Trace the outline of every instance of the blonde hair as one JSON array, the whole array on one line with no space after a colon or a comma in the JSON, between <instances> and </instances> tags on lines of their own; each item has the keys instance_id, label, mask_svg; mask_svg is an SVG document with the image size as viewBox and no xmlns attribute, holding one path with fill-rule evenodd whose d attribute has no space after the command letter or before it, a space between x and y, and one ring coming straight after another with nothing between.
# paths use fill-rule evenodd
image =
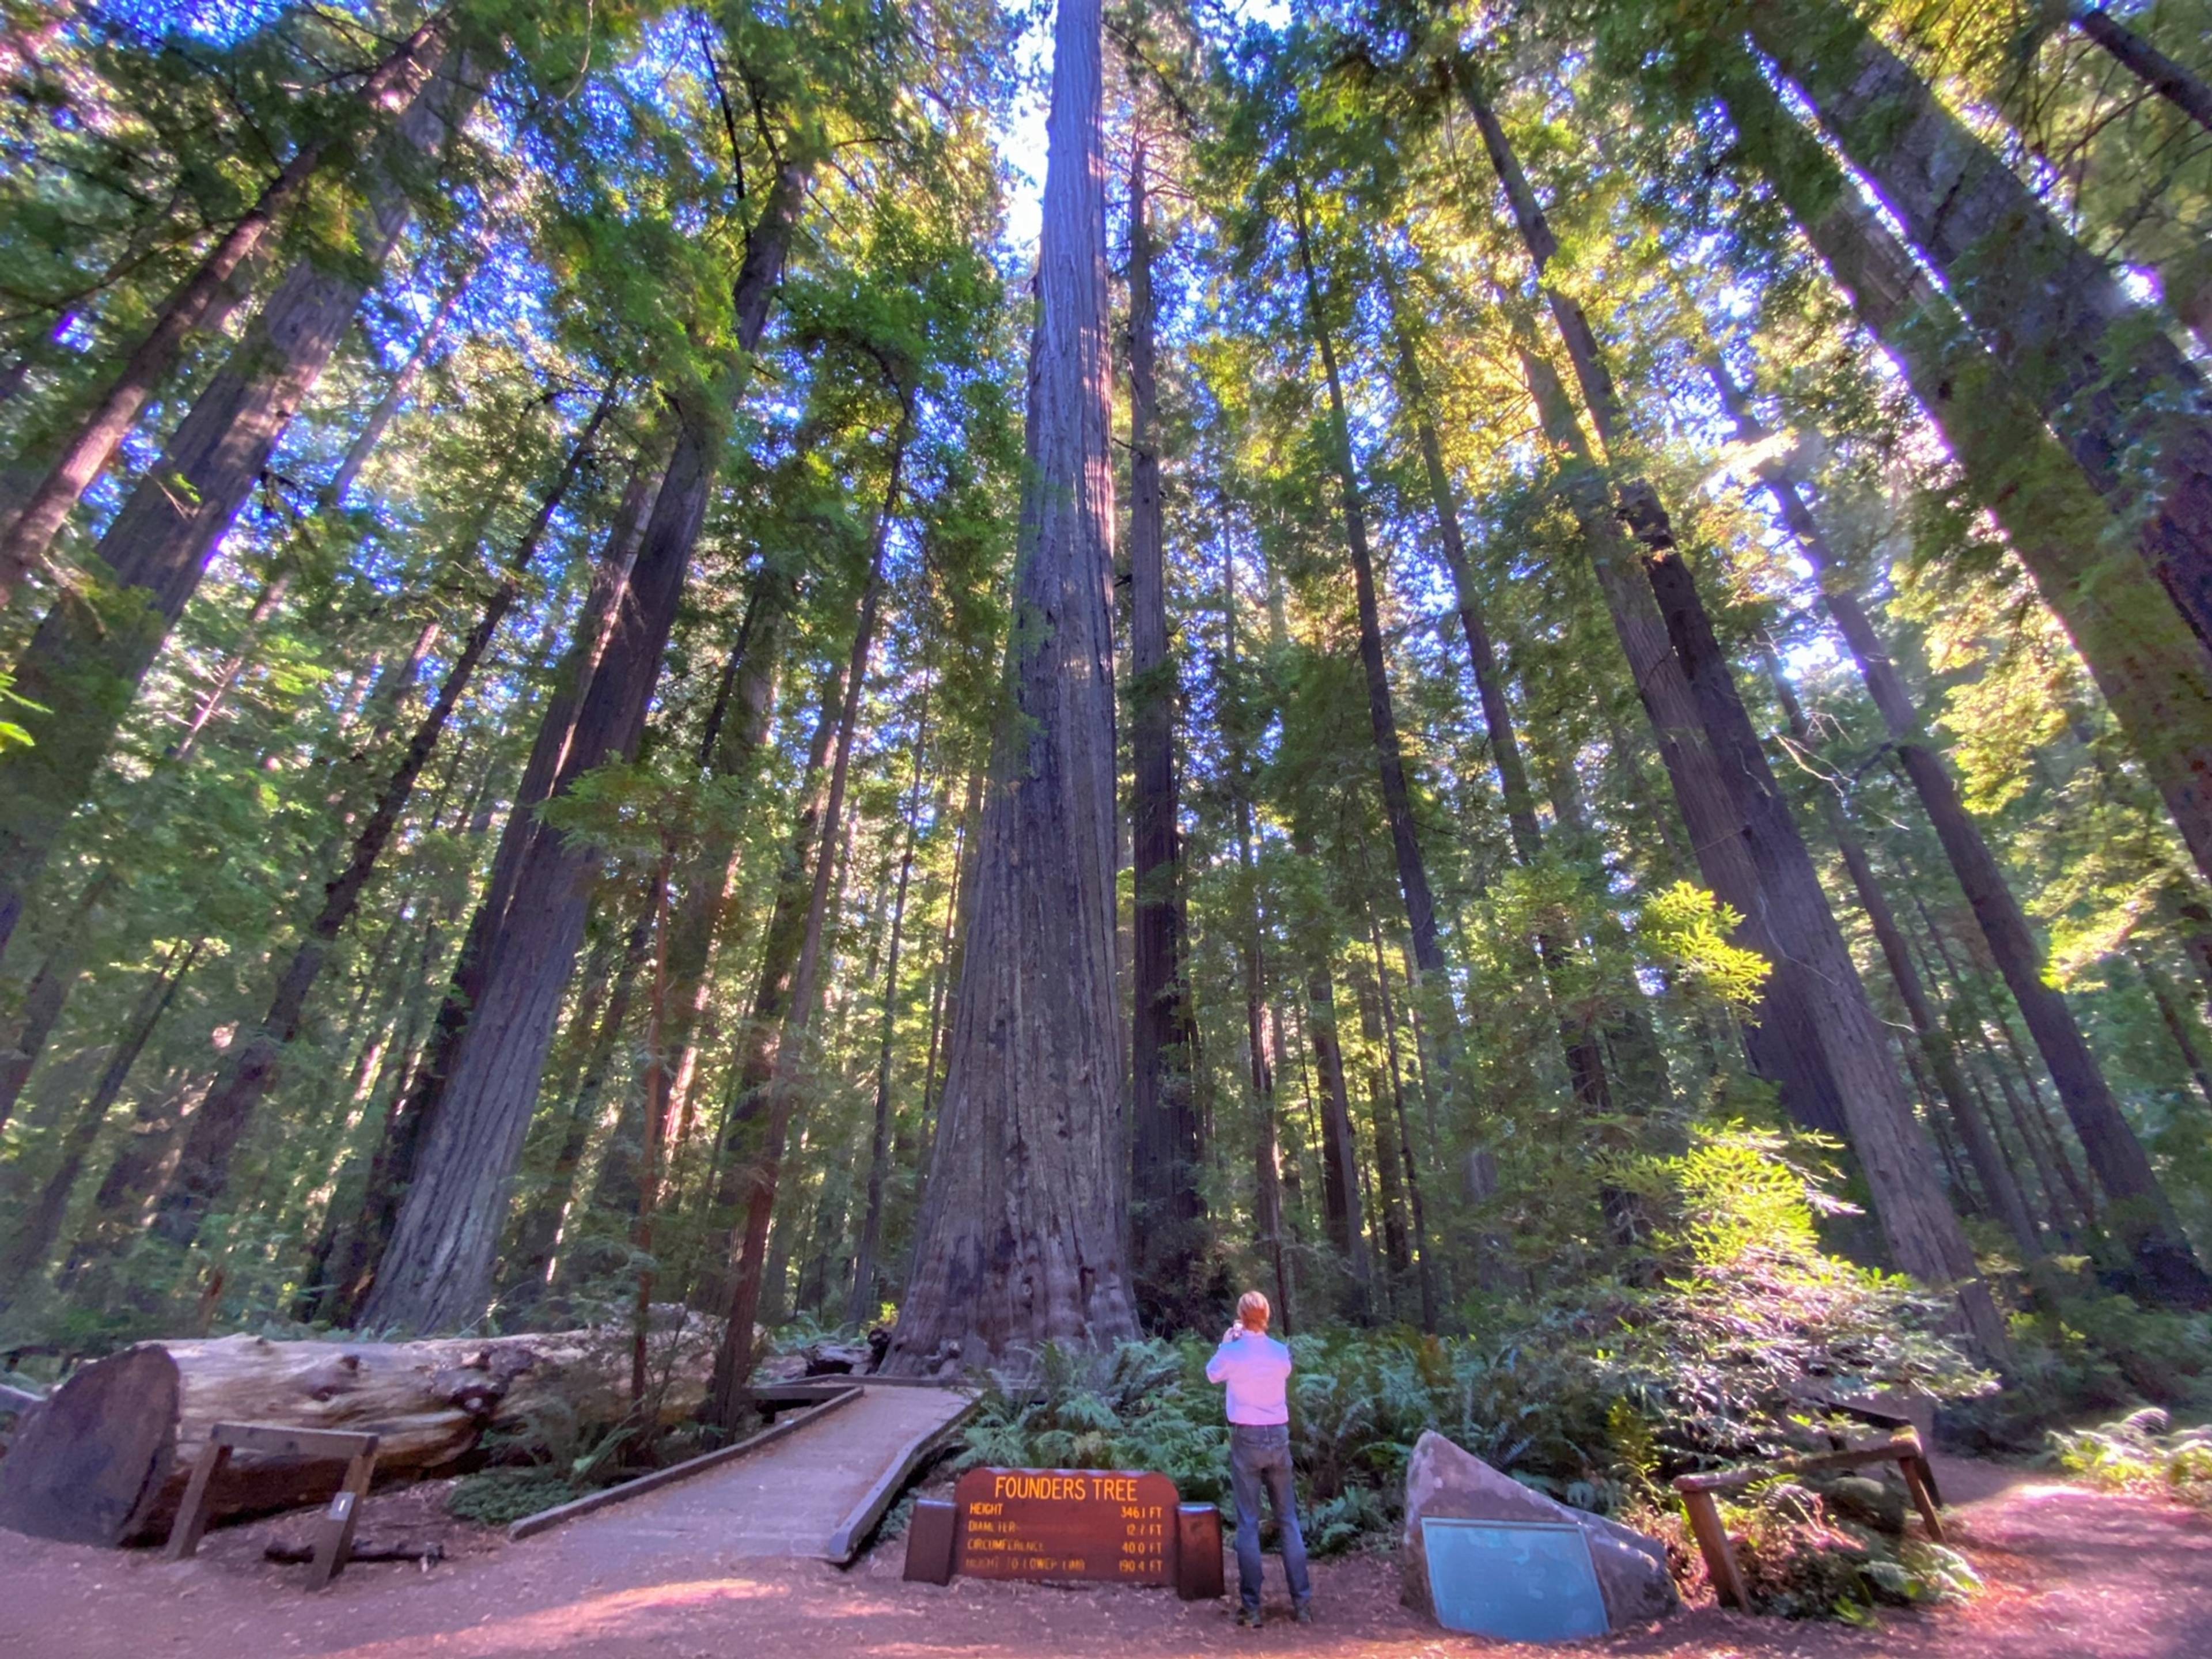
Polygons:
<instances>
[{"instance_id":1,"label":"blonde hair","mask_svg":"<svg viewBox=\"0 0 2212 1659\"><path fill-rule=\"evenodd\" d=\"M1243 1293L1237 1304L1237 1316L1239 1322L1249 1328L1262 1332L1267 1328L1271 1316L1271 1307L1267 1297L1256 1289Z\"/></svg>"}]
</instances>

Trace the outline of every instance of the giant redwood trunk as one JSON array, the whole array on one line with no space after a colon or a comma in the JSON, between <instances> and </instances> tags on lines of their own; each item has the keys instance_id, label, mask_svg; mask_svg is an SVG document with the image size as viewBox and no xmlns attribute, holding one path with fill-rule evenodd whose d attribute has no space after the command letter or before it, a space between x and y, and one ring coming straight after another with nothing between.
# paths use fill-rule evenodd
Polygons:
<instances>
[{"instance_id":1,"label":"giant redwood trunk","mask_svg":"<svg viewBox=\"0 0 2212 1659\"><path fill-rule=\"evenodd\" d=\"M2173 1217L2146 1153L2120 1109L2065 999L2048 978L2048 959L1993 852L1967 810L1945 763L1921 738L1923 719L1873 623L1838 570L1820 526L1794 481L1776 464L1761 473L1784 524L1821 581L1828 609L1851 653L1904 770L1919 799L2094 1168L2113 1202L2110 1223L2130 1250L2148 1291L2162 1299L2197 1306L2212 1300L2212 1286ZM1763 437L1742 392L1723 375L1718 380L1741 433Z\"/></svg>"},{"instance_id":2,"label":"giant redwood trunk","mask_svg":"<svg viewBox=\"0 0 2212 1659\"><path fill-rule=\"evenodd\" d=\"M1820 146L1802 127L1745 55L1733 52L1717 61L1713 83L1750 157L1845 291L1856 314L1894 361L1960 466L1972 500L1994 515L2047 603L2063 621L2202 872L2212 878L2212 671L2197 641L2148 569L2112 544L2124 534L1994 359Z\"/></svg>"},{"instance_id":3,"label":"giant redwood trunk","mask_svg":"<svg viewBox=\"0 0 2212 1659\"><path fill-rule=\"evenodd\" d=\"M1607 498L1603 475L1595 464L1563 387L1544 358L1527 351L1522 367L1557 459L1560 491L1574 517L1643 706L1705 884L1742 918L1735 939L1772 964L1755 1017L1743 1030L1745 1048L1755 1073L1777 1085L1784 1108L1799 1124L1826 1133L1841 1133L1844 1120L1838 1087L1812 1039L1802 964L1777 942L1743 836L1742 819L1730 796L1682 669L1668 641L1663 622Z\"/></svg>"},{"instance_id":4,"label":"giant redwood trunk","mask_svg":"<svg viewBox=\"0 0 2212 1659\"><path fill-rule=\"evenodd\" d=\"M1842 1091L1847 1133L1873 1195L1875 1213L1899 1267L1955 1297L1963 1325L1986 1354L2000 1358L2008 1350L2004 1325L1933 1169L1933 1151L1903 1089L1881 1029L1793 819L1735 687L1734 677L1655 492L1641 483L1623 486L1623 513L1645 550L1645 570L1745 820L1747 838L1780 935L1808 962L1814 1036Z\"/></svg>"},{"instance_id":5,"label":"giant redwood trunk","mask_svg":"<svg viewBox=\"0 0 2212 1659\"><path fill-rule=\"evenodd\" d=\"M1136 1335L1127 1261L1121 1053L1116 991L1116 767L1111 624L1112 459L1102 119L1100 0L1064 0L1058 9L1027 414L1026 453L1006 709L996 733L939 1122L902 1315L884 1364L893 1374L933 1374L1007 1355L1017 1343L1109 1344Z\"/></svg>"},{"instance_id":6,"label":"giant redwood trunk","mask_svg":"<svg viewBox=\"0 0 2212 1659\"><path fill-rule=\"evenodd\" d=\"M1930 1164L1931 1153L1802 837L1778 787L1656 492L1647 482L1617 480L1618 514L1641 546L1644 570L1751 861L1761 920L1777 951L1770 957L1790 988L1796 1016L1776 1035L1794 1051L1803 1044L1833 1087L1844 1131L1866 1175L1879 1220L1900 1268L1955 1295L1965 1327L1992 1357L2006 1351L2004 1326ZM1609 461L1618 465L1631 444L1617 390L1581 307L1553 287L1546 294ZM1496 116L1470 78L1464 89L1533 262L1541 276L1558 247Z\"/></svg>"},{"instance_id":7,"label":"giant redwood trunk","mask_svg":"<svg viewBox=\"0 0 2212 1659\"><path fill-rule=\"evenodd\" d=\"M1133 989L1132 1091L1133 1158L1131 1201L1136 1296L1140 1316L1151 1329L1180 1328L1198 1315L1204 1206L1197 1182L1201 1151L1195 1092L1194 1029L1185 969L1176 779L1174 757L1176 675L1169 647L1155 369L1155 319L1145 143L1133 143L1130 177L1131 665L1128 684L1131 710Z\"/></svg>"},{"instance_id":8,"label":"giant redwood trunk","mask_svg":"<svg viewBox=\"0 0 2212 1659\"><path fill-rule=\"evenodd\" d=\"M359 248L344 266L295 264L110 524L94 557L97 599L91 605L69 595L46 615L16 665L15 694L40 707L16 711L33 742L0 752L0 949L4 947L69 818L87 795L137 689L198 586L209 559L251 491L299 405L313 386L359 307L373 273L393 247L410 214L402 175L439 151L474 94L455 76L436 75L416 94L370 172L357 228Z\"/></svg>"},{"instance_id":9,"label":"giant redwood trunk","mask_svg":"<svg viewBox=\"0 0 2212 1659\"><path fill-rule=\"evenodd\" d=\"M1837 143L1879 188L2020 394L2038 407L2094 487L2124 523L2198 638L2212 647L2212 392L2202 372L2128 295L2112 268L2074 238L2059 218L1864 22L1856 9L1837 0L1748 0L1741 13L1751 39L1798 85Z\"/></svg>"},{"instance_id":10,"label":"giant redwood trunk","mask_svg":"<svg viewBox=\"0 0 2212 1659\"><path fill-rule=\"evenodd\" d=\"M220 323L234 278L298 198L328 152L324 140L306 143L263 190L253 206L230 226L184 283L165 300L122 367L64 440L51 468L0 535L0 607L5 607L22 579L42 563L73 507L109 462L194 335ZM372 70L356 95L359 112L378 121L396 115L416 97L441 58L453 14L441 10Z\"/></svg>"},{"instance_id":11,"label":"giant redwood trunk","mask_svg":"<svg viewBox=\"0 0 2212 1659\"><path fill-rule=\"evenodd\" d=\"M565 464L444 676L438 692L381 787L373 809L356 836L345 862L325 884L322 902L281 975L260 1024L234 1044L218 1082L191 1122L175 1174L156 1207L154 1231L179 1248L191 1243L228 1177L230 1159L261 1100L275 1084L283 1055L300 1028L310 994L341 933L350 921L448 722L521 588L521 582L570 487L580 475L616 396L611 385L571 448Z\"/></svg>"},{"instance_id":12,"label":"giant redwood trunk","mask_svg":"<svg viewBox=\"0 0 2212 1659\"><path fill-rule=\"evenodd\" d=\"M591 581L571 644L556 669L521 776L516 783L485 892L475 908L422 1054L402 1091L392 1102L370 1163L358 1212L336 1236L329 1256L325 1293L341 1324L355 1323L398 1217L398 1209L418 1161L425 1127L434 1115L471 1010L481 993L488 945L500 933L537 822L536 813L558 781L582 703L597 673L625 602L636 552L662 480L665 463L651 448L638 457Z\"/></svg>"},{"instance_id":13,"label":"giant redwood trunk","mask_svg":"<svg viewBox=\"0 0 2212 1659\"><path fill-rule=\"evenodd\" d=\"M588 917L591 850L543 827L525 842L512 890L520 896L482 950L483 994L468 1012L436 1102L424 1115L420 1154L363 1312L370 1324L414 1330L467 1323L482 1314L504 1213L506 1193L531 1118L559 1004ZM680 409L678 434L603 657L579 708L555 794L597 766L635 755L710 496L721 443L720 426L708 409ZM811 170L795 146L750 231L735 292L738 345L749 353L759 342Z\"/></svg>"},{"instance_id":14,"label":"giant redwood trunk","mask_svg":"<svg viewBox=\"0 0 2212 1659\"><path fill-rule=\"evenodd\" d=\"M2041 1240L2018 1184L1979 1105L1969 1091L1955 1049L1936 1017L1905 936L1863 844L1832 793L1823 793L1828 831L1844 860L1921 1049L1925 1067L1915 1067L1916 1079L1924 1072L1932 1080L1960 1133L1985 1198L2011 1233L2025 1260L2034 1261L2044 1254ZM1769 653L1766 666L1795 744L1809 753L1813 733L1778 659Z\"/></svg>"}]
</instances>

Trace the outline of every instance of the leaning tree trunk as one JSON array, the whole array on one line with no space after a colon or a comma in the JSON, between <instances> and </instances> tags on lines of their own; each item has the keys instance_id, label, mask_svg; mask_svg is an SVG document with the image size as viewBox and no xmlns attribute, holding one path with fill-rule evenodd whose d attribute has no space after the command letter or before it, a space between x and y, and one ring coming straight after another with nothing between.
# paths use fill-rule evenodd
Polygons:
<instances>
[{"instance_id":1,"label":"leaning tree trunk","mask_svg":"<svg viewBox=\"0 0 2212 1659\"><path fill-rule=\"evenodd\" d=\"M1960 466L1972 500L1995 517L2048 604L2064 624L2203 873L2212 878L2212 673L2200 646L2148 569L2109 550L2117 525L1992 358L1820 145L1799 125L1747 58L1736 53L1716 71L1716 88L1751 155L1847 295L1858 317L1893 359Z\"/></svg>"},{"instance_id":2,"label":"leaning tree trunk","mask_svg":"<svg viewBox=\"0 0 2212 1659\"><path fill-rule=\"evenodd\" d=\"M1452 584L1477 685L1493 768L1497 771L1516 859L1523 868L1534 866L1541 851L1541 834L1498 659L1468 565L1456 499L1430 408L1415 343L1404 321L1395 283L1385 275L1383 288L1399 357L1404 403L1413 416L1437 524L1439 544ZM1592 1112L1609 1117L1613 1106L1601 1049L1589 1021L1563 1017L1559 1024L1562 1054L1577 1097ZM1555 969L1566 954L1564 942L1551 934L1540 934L1534 942L1540 963Z\"/></svg>"},{"instance_id":3,"label":"leaning tree trunk","mask_svg":"<svg viewBox=\"0 0 2212 1659\"><path fill-rule=\"evenodd\" d=\"M183 284L166 300L119 372L64 441L51 468L0 536L0 607L4 607L24 577L41 565L72 509L106 465L196 331L212 326L228 307L226 296L234 279L303 191L327 153L324 143L305 143L263 191L252 207L229 228ZM356 96L363 113L394 116L418 95L442 55L453 15L441 10L374 69Z\"/></svg>"},{"instance_id":4,"label":"leaning tree trunk","mask_svg":"<svg viewBox=\"0 0 2212 1659\"><path fill-rule=\"evenodd\" d=\"M1955 1051L1936 1018L1894 913L1879 882L1865 848L1832 793L1824 793L1823 803L1830 836L1838 848L1878 943L1935 1085L1959 1130L1984 1193L2027 1261L2044 1256L2042 1243L2015 1178L1978 1104L1970 1095ZM1811 752L1812 731L1778 659L1769 653L1766 666L1794 743L1804 752Z\"/></svg>"},{"instance_id":5,"label":"leaning tree trunk","mask_svg":"<svg viewBox=\"0 0 2212 1659\"><path fill-rule=\"evenodd\" d=\"M997 730L945 1092L906 1301L884 1367L906 1376L953 1371L1046 1340L1088 1346L1134 1337L1127 1257L1115 891L1116 763L1111 613L1113 508L1099 0L1062 0L1054 21L1054 63L1028 398L1027 449L1014 593L1018 624L1007 667L1008 698Z\"/></svg>"},{"instance_id":6,"label":"leaning tree trunk","mask_svg":"<svg viewBox=\"0 0 2212 1659\"><path fill-rule=\"evenodd\" d=\"M1689 685L1610 501L1602 470L1595 464L1570 400L1543 355L1524 340L1522 364L1541 423L1559 461L1561 492L1576 519L1707 887L1742 917L1736 939L1772 964L1757 1018L1743 1030L1746 1050L1756 1073L1776 1084L1792 1117L1806 1127L1832 1134L1844 1132L1842 1091L1814 1037L1806 975L1799 954L1775 937L1737 809ZM1559 245L1481 88L1470 77L1462 87L1540 282ZM1583 384L1601 442L1610 443L1617 429L1617 399L1587 317L1573 297L1547 283L1543 295Z\"/></svg>"},{"instance_id":7,"label":"leaning tree trunk","mask_svg":"<svg viewBox=\"0 0 2212 1659\"><path fill-rule=\"evenodd\" d=\"M1646 550L1645 569L1746 820L1747 834L1778 927L1808 962L1815 1036L1842 1090L1849 1139L1868 1181L1878 1219L1899 1267L1955 1298L1964 1327L1986 1354L1998 1358L2008 1351L2004 1322L1976 1267L1973 1254L1930 1168L1930 1147L1901 1085L1881 1031L1802 842L1740 698L1730 668L1654 490L1640 482L1622 487L1624 516Z\"/></svg>"},{"instance_id":8,"label":"leaning tree trunk","mask_svg":"<svg viewBox=\"0 0 2212 1659\"><path fill-rule=\"evenodd\" d=\"M2133 531L2141 550L2200 640L2212 647L2212 391L2201 371L2129 295L2111 267L2073 237L2057 216L1841 0L1751 0L1744 13L1750 37L1803 92L1828 133L1879 188L2005 372L2008 386L2039 408L2096 489Z\"/></svg>"},{"instance_id":9,"label":"leaning tree trunk","mask_svg":"<svg viewBox=\"0 0 2212 1659\"><path fill-rule=\"evenodd\" d=\"M2081 33L2101 47L2147 88L2166 100L2209 132L2212 132L2212 85L2160 50L2143 35L2130 28L2102 6L2078 5L2071 9L2071 20Z\"/></svg>"},{"instance_id":10,"label":"leaning tree trunk","mask_svg":"<svg viewBox=\"0 0 2212 1659\"><path fill-rule=\"evenodd\" d=\"M521 582L568 492L580 475L617 392L610 383L466 638L357 834L346 862L325 885L323 901L281 975L262 1021L228 1056L221 1079L191 1122L175 1175L156 1209L153 1231L176 1248L189 1246L228 1179L230 1158L263 1097L276 1083L281 1060L304 1018L307 999L341 933L350 921L445 729L506 616L521 593Z\"/></svg>"},{"instance_id":11,"label":"leaning tree trunk","mask_svg":"<svg viewBox=\"0 0 2212 1659\"><path fill-rule=\"evenodd\" d=\"M301 1429L376 1432L378 1476L412 1478L452 1468L492 1430L522 1430L553 1410L587 1425L612 1425L627 1416L628 1332L592 1328L548 1334L410 1342L285 1341L242 1334L212 1340L144 1342L77 1370L23 1422L0 1469L0 1524L39 1536L103 1545L155 1541L166 1535L212 1424L227 1421L267 1423ZM343 1463L239 1453L211 1493L210 1514L220 1521L323 1502L336 1491ZM658 1406L664 1424L689 1416L703 1394L709 1330L695 1318L663 1331L659 1344L670 1384Z\"/></svg>"},{"instance_id":12,"label":"leaning tree trunk","mask_svg":"<svg viewBox=\"0 0 2212 1659\"><path fill-rule=\"evenodd\" d=\"M1574 517L1650 725L1680 818L1689 832L1698 868L1705 885L1741 917L1735 939L1772 964L1755 1017L1742 1031L1745 1049L1755 1073L1776 1085L1790 1116L1805 1127L1840 1135L1844 1121L1839 1088L1812 1038L1802 966L1795 954L1779 948L1746 843L1742 819L1731 799L1683 671L1667 639L1665 626L1607 495L1603 475L1591 456L1565 392L1548 362L1524 346L1523 366L1534 401L1558 459L1560 492Z\"/></svg>"},{"instance_id":13,"label":"leaning tree trunk","mask_svg":"<svg viewBox=\"0 0 2212 1659\"><path fill-rule=\"evenodd\" d=\"M95 558L104 602L89 605L69 595L42 620L15 669L15 695L39 707L17 711L33 741L0 753L0 949L5 945L66 823L91 787L126 707L198 585L207 562L265 467L270 454L360 307L371 273L380 268L410 218L411 202L398 181L402 168L437 153L474 95L457 75L438 75L416 95L371 175L358 225L359 248L344 264L326 269L304 258L292 268L110 524Z\"/></svg>"},{"instance_id":14,"label":"leaning tree trunk","mask_svg":"<svg viewBox=\"0 0 2212 1659\"><path fill-rule=\"evenodd\" d=\"M321 1297L337 1323L354 1323L393 1227L456 1045L481 989L483 949L502 920L541 806L556 781L574 733L578 708L595 677L624 601L639 541L651 514L664 468L648 453L640 454L609 532L605 553L595 568L572 641L558 666L520 777L516 783L485 892L475 908L422 1054L390 1107L370 1161L358 1210L349 1224L334 1230Z\"/></svg>"},{"instance_id":15,"label":"leaning tree trunk","mask_svg":"<svg viewBox=\"0 0 2212 1659\"><path fill-rule=\"evenodd\" d=\"M830 755L843 702L842 665L825 680L798 793L801 805L781 862L745 1024L741 1030L717 1135L716 1164L702 1258L708 1270L702 1297L710 1307L727 1304L735 1269L734 1227L764 1130L769 1085L775 1073L810 904Z\"/></svg>"},{"instance_id":16,"label":"leaning tree trunk","mask_svg":"<svg viewBox=\"0 0 2212 1659\"><path fill-rule=\"evenodd\" d=\"M19 1299L59 1239L69 1201L84 1164L118 1096L204 942L194 940L171 951L124 1031L92 1092L82 1103L58 1148L55 1165L0 1256L0 1305Z\"/></svg>"},{"instance_id":17,"label":"leaning tree trunk","mask_svg":"<svg viewBox=\"0 0 2212 1659\"><path fill-rule=\"evenodd\" d=\"M1155 326L1145 143L1140 136L1133 145L1129 186L1131 667L1127 684L1131 705L1133 1000L1132 1018L1133 1159L1131 1202L1134 1286L1139 1316L1150 1329L1181 1328L1201 1312L1205 1210L1197 1177L1202 1157L1195 1101L1195 1035L1186 969L1174 737L1176 672L1169 648L1157 403Z\"/></svg>"},{"instance_id":18,"label":"leaning tree trunk","mask_svg":"<svg viewBox=\"0 0 2212 1659\"><path fill-rule=\"evenodd\" d=\"M1905 774L1911 782L2100 1182L2114 1202L2110 1223L2130 1251L2148 1289L2160 1299L2197 1307L2212 1304L2212 1286L2174 1218L2144 1150L2121 1109L2063 995L2047 978L2048 961L2000 864L1969 813L1942 759L1919 738L1923 717L1870 619L1837 569L1824 535L1793 479L1776 463L1760 474L1786 527L1821 582L1827 609L1844 638ZM1749 439L1764 436L1744 394L1721 370L1717 383L1740 432Z\"/></svg>"},{"instance_id":19,"label":"leaning tree trunk","mask_svg":"<svg viewBox=\"0 0 2212 1659\"><path fill-rule=\"evenodd\" d=\"M591 851L543 828L524 842L511 891L531 901L512 905L481 948L483 994L467 1012L439 1093L422 1113L419 1157L365 1305L365 1318L376 1326L417 1330L470 1322L482 1314L503 1217L507 1186L528 1127L559 1002L588 917ZM553 793L564 793L584 772L635 753L712 491L721 433L708 411L683 409L678 435L603 658L579 708ZM794 147L750 233L734 294L737 346L748 354L758 344L812 170L810 159Z\"/></svg>"},{"instance_id":20,"label":"leaning tree trunk","mask_svg":"<svg viewBox=\"0 0 2212 1659\"><path fill-rule=\"evenodd\" d=\"M1978 1272L1971 1249L1929 1164L1929 1143L1917 1120L1808 851L1774 779L1657 493L1647 482L1618 481L1619 515L1643 548L1645 574L1735 811L1774 940L1802 997L1802 1032L1836 1088L1846 1133L1866 1175L1879 1219L1899 1267L1955 1296L1965 1327L1993 1358L2007 1351L2003 1322ZM1547 295L1609 462L1619 464L1630 441L1617 392L1594 333L1579 306L1553 289ZM1471 79L1465 92L1540 277L1558 247L1493 112Z\"/></svg>"}]
</instances>

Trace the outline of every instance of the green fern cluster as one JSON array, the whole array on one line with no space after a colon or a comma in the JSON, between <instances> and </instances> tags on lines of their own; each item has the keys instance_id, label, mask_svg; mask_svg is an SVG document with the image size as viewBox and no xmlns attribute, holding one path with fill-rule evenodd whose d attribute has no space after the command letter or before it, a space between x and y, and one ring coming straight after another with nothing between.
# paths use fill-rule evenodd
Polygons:
<instances>
[{"instance_id":1,"label":"green fern cluster","mask_svg":"<svg viewBox=\"0 0 2212 1659\"><path fill-rule=\"evenodd\" d=\"M2074 1431L2053 1431L2050 1437L2051 1458L2060 1468L2111 1487L2155 1491L2202 1508L2212 1509L2212 1423L2174 1431L2165 1410L2148 1407L2102 1427Z\"/></svg>"}]
</instances>

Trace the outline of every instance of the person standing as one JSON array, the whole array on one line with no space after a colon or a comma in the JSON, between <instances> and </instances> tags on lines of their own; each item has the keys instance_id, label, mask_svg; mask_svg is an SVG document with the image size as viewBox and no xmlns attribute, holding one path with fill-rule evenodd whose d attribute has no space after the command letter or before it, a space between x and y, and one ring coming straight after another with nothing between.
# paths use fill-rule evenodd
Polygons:
<instances>
[{"instance_id":1,"label":"person standing","mask_svg":"<svg viewBox=\"0 0 2212 1659\"><path fill-rule=\"evenodd\" d=\"M1237 1510L1236 1541L1240 1584L1239 1626L1257 1626L1261 1623L1262 1560L1260 1541L1260 1492L1265 1485L1278 1526L1285 1572L1297 1622L1311 1623L1311 1591L1304 1544L1297 1514L1288 1426L1287 1381L1293 1365L1288 1346L1267 1336L1271 1304L1257 1290L1245 1292L1238 1303L1236 1318L1206 1368L1207 1381L1226 1386L1226 1413L1230 1425L1232 1488Z\"/></svg>"}]
</instances>

